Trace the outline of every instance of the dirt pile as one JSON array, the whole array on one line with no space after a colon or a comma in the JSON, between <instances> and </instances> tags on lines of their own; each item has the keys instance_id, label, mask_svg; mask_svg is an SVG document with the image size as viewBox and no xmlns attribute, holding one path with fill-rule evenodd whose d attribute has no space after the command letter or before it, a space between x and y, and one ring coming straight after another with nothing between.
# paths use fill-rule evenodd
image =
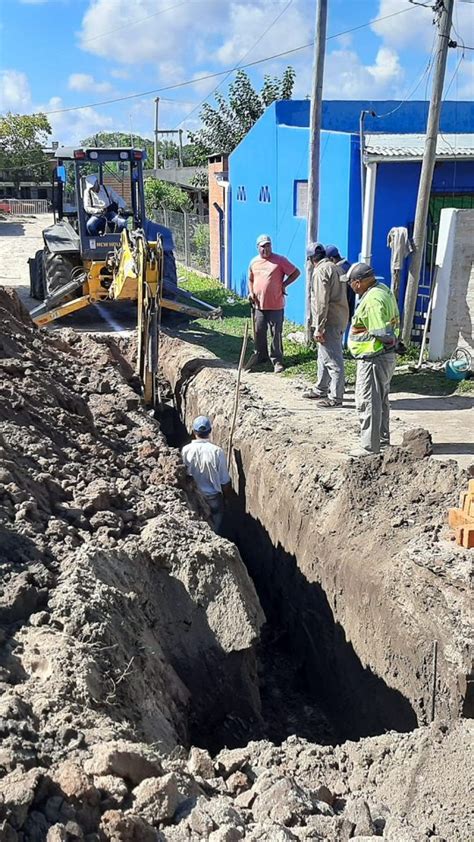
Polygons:
<instances>
[{"instance_id":1,"label":"dirt pile","mask_svg":"<svg viewBox=\"0 0 474 842\"><path fill-rule=\"evenodd\" d=\"M338 842L382 837L391 842L464 842L474 831L466 819L472 789L465 749L472 729L466 720L418 729L409 734L392 733L334 747L316 745L293 736L278 747L265 740L234 749L219 747L245 743L245 733L258 730L261 712L254 648L265 616L235 545L216 537L204 521L197 498L185 489L179 455L168 447L155 421L140 408L130 368L115 342L67 332L53 335L37 331L16 299L0 289L0 756L0 842L239 842L280 842L311 839ZM334 487L337 475L325 472L320 484L325 494ZM358 714L356 698L345 700L354 719ZM214 758L203 748L189 747L193 742L212 748Z\"/></svg>"},{"instance_id":2,"label":"dirt pile","mask_svg":"<svg viewBox=\"0 0 474 842\"><path fill-rule=\"evenodd\" d=\"M36 767L25 773L13 772L3 779L0 815L8 815L8 823L0 824L0 838L9 842L23 840L110 842L225 842L297 842L301 840L324 840L328 842L363 842L382 837L389 842L464 842L472 837L474 827L469 818L473 780L465 763L465 746L473 732L468 723L461 722L449 727L440 724L405 735L392 733L332 748L313 745L294 736L278 747L264 741L250 743L244 748L221 751L213 760L205 749L192 748L189 753L180 748L167 755L148 745L120 740L97 744L82 752L72 752L69 759L45 769Z\"/></svg>"},{"instance_id":3,"label":"dirt pile","mask_svg":"<svg viewBox=\"0 0 474 842\"><path fill-rule=\"evenodd\" d=\"M177 452L169 449L155 421L140 409L140 400L126 381L130 374L125 360L108 340L68 334L50 336L36 330L16 297L0 291L0 538L1 730L0 769L3 774L23 770L46 767L101 740L119 737L149 741L169 752L177 743L199 738L221 744L236 718L259 720L259 698L255 676L254 644L264 618L253 587L235 547L217 538L199 516L199 503L183 489L183 471Z\"/></svg>"}]
</instances>

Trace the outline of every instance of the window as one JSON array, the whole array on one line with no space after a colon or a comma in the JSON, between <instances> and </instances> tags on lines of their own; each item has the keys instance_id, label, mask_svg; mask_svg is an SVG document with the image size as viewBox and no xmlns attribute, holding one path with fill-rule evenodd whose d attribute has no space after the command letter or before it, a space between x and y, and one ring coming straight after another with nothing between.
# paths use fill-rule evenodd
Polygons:
<instances>
[{"instance_id":1,"label":"window","mask_svg":"<svg viewBox=\"0 0 474 842\"><path fill-rule=\"evenodd\" d=\"M237 201L240 201L245 202L247 198L246 195L246 190L244 186L238 186L237 189L237 196L236 194Z\"/></svg>"},{"instance_id":2,"label":"window","mask_svg":"<svg viewBox=\"0 0 474 842\"><path fill-rule=\"evenodd\" d=\"M294 183L294 215L298 217L307 217L308 199L308 181L296 180Z\"/></svg>"},{"instance_id":3,"label":"window","mask_svg":"<svg viewBox=\"0 0 474 842\"><path fill-rule=\"evenodd\" d=\"M40 199L47 199L47 189L43 188L38 188L37 193L37 198Z\"/></svg>"},{"instance_id":4,"label":"window","mask_svg":"<svg viewBox=\"0 0 474 842\"><path fill-rule=\"evenodd\" d=\"M266 203L270 203L271 199L270 190L268 185L267 185L260 187L259 198L259 202Z\"/></svg>"}]
</instances>

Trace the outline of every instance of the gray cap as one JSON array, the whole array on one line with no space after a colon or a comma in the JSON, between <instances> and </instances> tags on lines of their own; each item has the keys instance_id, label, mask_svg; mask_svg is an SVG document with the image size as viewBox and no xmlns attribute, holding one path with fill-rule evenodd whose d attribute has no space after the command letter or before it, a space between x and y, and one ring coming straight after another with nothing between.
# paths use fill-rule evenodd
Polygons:
<instances>
[{"instance_id":1,"label":"gray cap","mask_svg":"<svg viewBox=\"0 0 474 842\"><path fill-rule=\"evenodd\" d=\"M367 264L362 262L358 262L351 265L347 273L347 279L349 283L353 281L362 281L374 276L374 269Z\"/></svg>"},{"instance_id":2,"label":"gray cap","mask_svg":"<svg viewBox=\"0 0 474 842\"><path fill-rule=\"evenodd\" d=\"M265 234L260 234L262 235L259 235L256 242L257 246L263 245L264 244L271 243L271 238L269 235Z\"/></svg>"},{"instance_id":3,"label":"gray cap","mask_svg":"<svg viewBox=\"0 0 474 842\"><path fill-rule=\"evenodd\" d=\"M326 255L325 246L321 243L317 242L313 242L308 244L306 251L306 255L307 259L315 257L322 260Z\"/></svg>"}]
</instances>

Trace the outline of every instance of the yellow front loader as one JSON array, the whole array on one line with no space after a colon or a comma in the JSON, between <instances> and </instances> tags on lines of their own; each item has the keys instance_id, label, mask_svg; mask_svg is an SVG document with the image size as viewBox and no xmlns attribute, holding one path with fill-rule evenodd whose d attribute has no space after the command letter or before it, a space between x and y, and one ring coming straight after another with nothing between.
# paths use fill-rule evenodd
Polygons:
<instances>
[{"instance_id":1,"label":"yellow front loader","mask_svg":"<svg viewBox=\"0 0 474 842\"><path fill-rule=\"evenodd\" d=\"M43 326L95 303L111 301L137 302L138 361L137 366L146 405L156 407L159 400L157 381L158 371L159 333L162 307L193 318L218 317L221 311L186 295L201 306L195 307L177 301L177 282L165 295L164 286L165 258L174 270L167 273L176 279L173 252L164 248L162 234L172 239L169 230L145 219L142 163L144 152L132 149L90 149L68 150L61 148L58 152L58 165L55 171L56 195L54 205L55 215L54 224L43 232L44 246L30 266L31 296L44 302L30 313L36 325ZM91 167L98 168L96 181L105 187L107 196L126 199L129 210L112 224L99 216L93 223L98 232L92 233L85 190ZM120 196L109 186L112 176L121 184ZM125 227L125 217L132 217L131 227ZM68 175L64 163L71 165ZM153 235L147 240L146 229Z\"/></svg>"}]
</instances>

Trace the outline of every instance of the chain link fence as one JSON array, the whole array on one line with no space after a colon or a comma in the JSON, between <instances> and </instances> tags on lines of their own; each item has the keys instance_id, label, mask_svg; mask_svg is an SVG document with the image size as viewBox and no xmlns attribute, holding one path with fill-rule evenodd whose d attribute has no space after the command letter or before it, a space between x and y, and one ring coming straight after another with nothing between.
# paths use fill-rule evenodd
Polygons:
<instances>
[{"instance_id":1,"label":"chain link fence","mask_svg":"<svg viewBox=\"0 0 474 842\"><path fill-rule=\"evenodd\" d=\"M171 211L164 209L158 208L153 211L152 218L158 223L162 224L171 229L175 245L175 258L187 267L209 274L210 268L209 217L200 216L190 213L178 211Z\"/></svg>"}]
</instances>

